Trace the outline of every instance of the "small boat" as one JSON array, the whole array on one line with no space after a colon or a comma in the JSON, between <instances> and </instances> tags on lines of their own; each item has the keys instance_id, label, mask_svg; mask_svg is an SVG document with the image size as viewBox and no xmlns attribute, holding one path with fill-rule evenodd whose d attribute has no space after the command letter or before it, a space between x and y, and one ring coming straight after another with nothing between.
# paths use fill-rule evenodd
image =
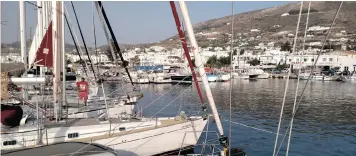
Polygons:
<instances>
[{"instance_id":1,"label":"small boat","mask_svg":"<svg viewBox=\"0 0 356 156\"><path fill-rule=\"evenodd\" d=\"M232 73L233 78L236 79L249 79L249 76L247 72L245 71L247 70L239 69L235 71Z\"/></svg>"},{"instance_id":2,"label":"small boat","mask_svg":"<svg viewBox=\"0 0 356 156\"><path fill-rule=\"evenodd\" d=\"M356 74L353 74L350 78L351 81L356 82Z\"/></svg>"},{"instance_id":3,"label":"small boat","mask_svg":"<svg viewBox=\"0 0 356 156\"><path fill-rule=\"evenodd\" d=\"M218 76L214 74L207 74L208 82L216 82L218 78Z\"/></svg>"},{"instance_id":4,"label":"small boat","mask_svg":"<svg viewBox=\"0 0 356 156\"><path fill-rule=\"evenodd\" d=\"M157 76L158 77L154 77L153 80L150 80L150 83L158 84L162 84L171 83L172 81L171 77L167 77Z\"/></svg>"},{"instance_id":5,"label":"small boat","mask_svg":"<svg viewBox=\"0 0 356 156\"><path fill-rule=\"evenodd\" d=\"M270 76L270 74L266 72L263 73L257 76L257 79L268 79Z\"/></svg>"},{"instance_id":6,"label":"small boat","mask_svg":"<svg viewBox=\"0 0 356 156\"><path fill-rule=\"evenodd\" d=\"M230 74L226 73L222 73L218 74L218 76L217 81L220 82L225 82L230 80Z\"/></svg>"},{"instance_id":7,"label":"small boat","mask_svg":"<svg viewBox=\"0 0 356 156\"><path fill-rule=\"evenodd\" d=\"M192 75L172 75L171 78L171 82L174 83L187 84L191 84L193 80L193 79Z\"/></svg>"},{"instance_id":8,"label":"small boat","mask_svg":"<svg viewBox=\"0 0 356 156\"><path fill-rule=\"evenodd\" d=\"M249 77L249 79L257 79L259 75L263 74L265 72L261 69L253 68L254 69L249 69L247 73L248 73Z\"/></svg>"},{"instance_id":9,"label":"small boat","mask_svg":"<svg viewBox=\"0 0 356 156\"><path fill-rule=\"evenodd\" d=\"M171 76L166 73L162 72L157 72L159 73L155 72L157 73L152 73L148 74L149 81L150 83L159 84L163 84L170 83L172 82L171 77Z\"/></svg>"}]
</instances>

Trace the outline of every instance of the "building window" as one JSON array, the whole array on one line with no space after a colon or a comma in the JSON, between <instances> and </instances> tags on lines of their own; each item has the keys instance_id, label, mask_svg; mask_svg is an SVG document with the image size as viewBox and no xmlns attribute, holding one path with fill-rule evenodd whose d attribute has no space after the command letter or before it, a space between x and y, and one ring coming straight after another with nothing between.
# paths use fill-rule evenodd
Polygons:
<instances>
[{"instance_id":1,"label":"building window","mask_svg":"<svg viewBox=\"0 0 356 156\"><path fill-rule=\"evenodd\" d=\"M333 60L333 58L329 58L329 61L332 62Z\"/></svg>"},{"instance_id":2,"label":"building window","mask_svg":"<svg viewBox=\"0 0 356 156\"><path fill-rule=\"evenodd\" d=\"M323 58L323 62L327 61L326 60L326 58Z\"/></svg>"},{"instance_id":3,"label":"building window","mask_svg":"<svg viewBox=\"0 0 356 156\"><path fill-rule=\"evenodd\" d=\"M307 62L309 60L306 58L304 58L304 62Z\"/></svg>"},{"instance_id":4,"label":"building window","mask_svg":"<svg viewBox=\"0 0 356 156\"><path fill-rule=\"evenodd\" d=\"M289 63L290 62L293 60L289 59Z\"/></svg>"},{"instance_id":5,"label":"building window","mask_svg":"<svg viewBox=\"0 0 356 156\"><path fill-rule=\"evenodd\" d=\"M314 62L314 58L312 58L311 61Z\"/></svg>"},{"instance_id":6,"label":"building window","mask_svg":"<svg viewBox=\"0 0 356 156\"><path fill-rule=\"evenodd\" d=\"M127 129L125 127L121 127L120 126L119 131L125 131Z\"/></svg>"}]
</instances>

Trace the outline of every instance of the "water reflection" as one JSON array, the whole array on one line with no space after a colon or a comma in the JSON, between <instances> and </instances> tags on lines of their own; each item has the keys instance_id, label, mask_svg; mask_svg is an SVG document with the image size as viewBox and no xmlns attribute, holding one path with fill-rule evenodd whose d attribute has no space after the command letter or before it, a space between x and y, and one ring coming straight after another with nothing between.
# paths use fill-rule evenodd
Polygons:
<instances>
[{"instance_id":1,"label":"water reflection","mask_svg":"<svg viewBox=\"0 0 356 156\"><path fill-rule=\"evenodd\" d=\"M303 99L296 114L294 122L290 153L292 155L354 155L356 151L356 99L355 95L356 91L356 83L325 82L311 81L306 88ZM276 132L286 81L282 79L268 79L255 81L241 80L233 80L232 100L233 121L260 128ZM166 116L176 115L181 108L190 113L195 113L199 110L200 102L194 86L180 85L175 86L170 84L161 84L157 85L140 85L144 96L139 105L144 106L159 98L145 112L145 116L150 116L172 101L186 89L189 90L178 98L164 111L159 115ZM237 125L233 125L232 138L232 142L234 146L242 147L246 150L248 155L272 155L275 135L255 130ZM228 119L229 105L229 92L230 82L222 83L210 83L216 105L222 117L225 130L227 134L228 123L223 120ZM295 91L297 85L296 80L290 80L281 129L281 133L285 132L291 117ZM119 84L106 85L106 90L114 90L118 88ZM301 81L299 88L298 94L299 96L306 81ZM280 155L285 155L285 143L281 150ZM216 129L212 123L209 128L211 130ZM205 96L206 104L207 100Z\"/></svg>"}]
</instances>

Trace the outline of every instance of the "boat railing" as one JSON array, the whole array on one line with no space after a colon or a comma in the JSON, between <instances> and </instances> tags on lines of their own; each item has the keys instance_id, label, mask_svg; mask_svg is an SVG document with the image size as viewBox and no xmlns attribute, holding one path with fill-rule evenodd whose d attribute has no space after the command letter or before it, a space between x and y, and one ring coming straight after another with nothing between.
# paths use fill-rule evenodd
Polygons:
<instances>
[{"instance_id":1,"label":"boat railing","mask_svg":"<svg viewBox=\"0 0 356 156\"><path fill-rule=\"evenodd\" d=\"M187 134L192 133L194 134L200 132L205 134L205 141L204 141L200 144L194 144L196 145L190 148L193 148L198 146L202 146L201 153L203 154L205 151L206 146L211 147L211 152L209 154L217 153L221 153L221 152L223 148L220 148L216 146L220 146L219 141L219 133L216 131L186 131L183 137L183 138L182 142L180 146L179 152L179 156L183 149L186 150L185 148L184 148L186 144L185 143L184 145ZM211 139L207 140L208 138L208 134L216 135L216 138ZM205 153L204 155L206 155ZM216 150L218 151L215 151Z\"/></svg>"}]
</instances>

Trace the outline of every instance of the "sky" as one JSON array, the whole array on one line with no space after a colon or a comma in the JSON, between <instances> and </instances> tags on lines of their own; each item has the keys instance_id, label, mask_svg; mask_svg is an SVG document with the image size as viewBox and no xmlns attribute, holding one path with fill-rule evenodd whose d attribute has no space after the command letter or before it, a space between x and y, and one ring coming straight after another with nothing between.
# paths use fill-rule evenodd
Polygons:
<instances>
[{"instance_id":1,"label":"sky","mask_svg":"<svg viewBox=\"0 0 356 156\"><path fill-rule=\"evenodd\" d=\"M158 42L177 34L176 28L169 2L155 1L157 2L147 2L104 1L103 5L118 42L122 44L132 44ZM107 42L93 2L75 1L74 5L84 37L88 46L92 46L94 41L93 34L92 17L94 12L94 18L97 40L97 45L102 45L107 44ZM231 9L232 3L225 1L206 1L192 2L186 2L191 20L193 25L204 21L231 15ZM20 25L19 18L19 2L2 2L1 15L1 21L6 24L1 26L1 35L3 43L10 43L19 41L19 29ZM293 2L273 1L265 1L241 2L236 1L234 5L235 14L255 10L276 6ZM26 9L26 34L30 34L30 26L33 33L37 22L36 7L29 3L25 3ZM75 30L78 37L80 37L72 7L70 2L66 1L65 6L68 11L71 25ZM65 43L73 44L73 42L66 25ZM176 1L177 10L179 10L179 5ZM35 4L37 2L30 1Z\"/></svg>"}]
</instances>

